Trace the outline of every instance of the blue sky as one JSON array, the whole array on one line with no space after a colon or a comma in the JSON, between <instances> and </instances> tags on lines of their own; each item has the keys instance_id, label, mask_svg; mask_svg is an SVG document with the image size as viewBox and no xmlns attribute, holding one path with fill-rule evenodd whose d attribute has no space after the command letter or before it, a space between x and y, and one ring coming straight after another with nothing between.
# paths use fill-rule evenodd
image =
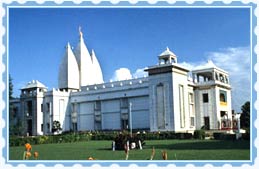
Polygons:
<instances>
[{"instance_id":1,"label":"blue sky","mask_svg":"<svg viewBox=\"0 0 259 169\"><path fill-rule=\"evenodd\" d=\"M136 8L29 8L10 8L9 13L9 71L12 77L15 88L14 95L19 96L19 88L23 87L28 81L34 80L38 80L44 84L50 89L58 87L58 72L59 64L64 54L65 46L68 42L75 47L79 39L78 27L81 26L84 34L84 39L89 51L93 48L101 66L105 81L113 80L117 69L126 68L133 74L139 69L156 64L158 55L165 50L167 46L178 56L178 62L183 63L191 68L199 65L206 64L207 60L211 59L217 66L229 71L233 88L233 96L238 95L241 91L243 98L237 98L232 101L235 109L241 106L245 101L250 99L250 9L246 8ZM246 90L242 84L244 80L248 81Z\"/></svg>"}]
</instances>

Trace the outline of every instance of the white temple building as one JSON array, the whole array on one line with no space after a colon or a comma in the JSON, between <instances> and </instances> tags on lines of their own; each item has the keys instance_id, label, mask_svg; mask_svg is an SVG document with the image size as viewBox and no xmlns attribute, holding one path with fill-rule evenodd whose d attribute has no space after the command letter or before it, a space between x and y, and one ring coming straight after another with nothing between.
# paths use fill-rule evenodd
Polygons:
<instances>
[{"instance_id":1,"label":"white temple building","mask_svg":"<svg viewBox=\"0 0 259 169\"><path fill-rule=\"evenodd\" d=\"M73 51L68 43L59 68L58 83L58 89L47 90L49 89L38 81L34 80L21 89L21 94L19 99L11 102L14 106L19 118L24 122L24 135L45 135L52 134L53 121L59 121L61 125L62 131L114 130L120 130L129 129L132 123L132 129L156 131L192 132L195 130L203 128L210 130L222 130L232 128L231 93L231 87L229 81L229 76L227 72L217 67L210 60L208 67L191 71L184 67L178 64L176 55L168 48L158 56L158 64L149 67L145 70L148 74L148 77L111 82L104 82L101 67L93 50L90 54L84 41L83 34L80 30L78 46Z\"/></svg>"}]
</instances>

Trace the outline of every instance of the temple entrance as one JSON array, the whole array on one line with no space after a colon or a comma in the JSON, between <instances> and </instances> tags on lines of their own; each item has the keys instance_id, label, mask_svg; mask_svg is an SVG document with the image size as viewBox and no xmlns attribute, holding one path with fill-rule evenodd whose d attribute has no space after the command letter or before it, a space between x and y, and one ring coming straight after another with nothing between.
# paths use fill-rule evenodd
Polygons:
<instances>
[{"instance_id":1,"label":"temple entrance","mask_svg":"<svg viewBox=\"0 0 259 169\"><path fill-rule=\"evenodd\" d=\"M31 136L32 134L32 119L28 119L30 120L27 120L27 135Z\"/></svg>"},{"instance_id":2,"label":"temple entrance","mask_svg":"<svg viewBox=\"0 0 259 169\"><path fill-rule=\"evenodd\" d=\"M206 117L204 117L204 129L206 130L210 130L210 121L208 116Z\"/></svg>"}]
</instances>

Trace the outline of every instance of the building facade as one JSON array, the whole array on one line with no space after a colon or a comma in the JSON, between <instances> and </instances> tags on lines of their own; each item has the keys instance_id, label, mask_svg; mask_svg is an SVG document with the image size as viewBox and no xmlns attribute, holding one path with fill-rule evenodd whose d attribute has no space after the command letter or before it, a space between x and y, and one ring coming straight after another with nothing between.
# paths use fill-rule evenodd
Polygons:
<instances>
[{"instance_id":1,"label":"building facade","mask_svg":"<svg viewBox=\"0 0 259 169\"><path fill-rule=\"evenodd\" d=\"M230 129L232 122L231 99L231 87L229 81L229 76L227 72L217 67L210 60L208 67L191 71L177 63L177 55L172 52L168 48L158 56L158 64L149 67L145 70L148 74L147 77L111 82L103 82L103 77L101 67L93 50L90 55L83 38L83 34L80 30L79 43L73 52L69 44L67 44L65 54L59 68L58 89L48 90L42 83L34 80L30 82L22 89L20 98L10 102L13 106L23 123L24 127L23 135L47 135L53 133L53 122L58 121L61 125L62 131L114 130L120 130L135 129L153 131L193 132L194 130L204 128L210 130L215 130Z\"/></svg>"}]
</instances>

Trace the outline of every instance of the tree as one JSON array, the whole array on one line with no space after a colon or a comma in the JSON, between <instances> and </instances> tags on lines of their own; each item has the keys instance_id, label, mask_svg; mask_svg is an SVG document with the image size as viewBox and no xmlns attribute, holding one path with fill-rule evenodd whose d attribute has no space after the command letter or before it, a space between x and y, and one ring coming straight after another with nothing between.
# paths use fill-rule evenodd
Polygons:
<instances>
[{"instance_id":1,"label":"tree","mask_svg":"<svg viewBox=\"0 0 259 169\"><path fill-rule=\"evenodd\" d=\"M16 129L14 122L15 118L15 106L10 102L13 98L13 87L12 80L13 80L10 74L9 75L9 129L10 135L15 135Z\"/></svg>"},{"instance_id":2,"label":"tree","mask_svg":"<svg viewBox=\"0 0 259 169\"><path fill-rule=\"evenodd\" d=\"M241 128L250 128L250 101L248 101L241 107L242 113L240 117L240 122Z\"/></svg>"},{"instance_id":3,"label":"tree","mask_svg":"<svg viewBox=\"0 0 259 169\"><path fill-rule=\"evenodd\" d=\"M9 73L9 134L12 135L21 135L24 129L23 121L22 120L18 115L18 110L19 110L17 106L12 102L10 102L14 99L13 94L13 87L14 87L12 82L14 81Z\"/></svg>"},{"instance_id":4,"label":"tree","mask_svg":"<svg viewBox=\"0 0 259 169\"><path fill-rule=\"evenodd\" d=\"M9 75L9 100L13 99L14 98L13 95L13 83L12 82L13 80L10 74Z\"/></svg>"},{"instance_id":5,"label":"tree","mask_svg":"<svg viewBox=\"0 0 259 169\"><path fill-rule=\"evenodd\" d=\"M55 120L54 122L53 120L53 125L52 130L53 134L54 132L58 132L62 130L60 122Z\"/></svg>"}]
</instances>

